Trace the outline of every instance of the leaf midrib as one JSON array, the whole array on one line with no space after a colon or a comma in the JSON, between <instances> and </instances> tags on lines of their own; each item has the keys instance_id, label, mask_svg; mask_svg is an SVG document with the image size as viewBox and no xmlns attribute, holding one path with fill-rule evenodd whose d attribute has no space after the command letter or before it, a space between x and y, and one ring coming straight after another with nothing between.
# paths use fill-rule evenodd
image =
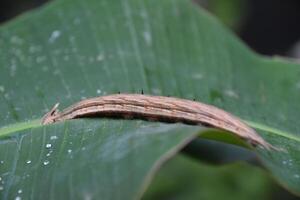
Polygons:
<instances>
[{"instance_id":1,"label":"leaf midrib","mask_svg":"<svg viewBox=\"0 0 300 200\"><path fill-rule=\"evenodd\" d=\"M10 125L3 127L0 128L0 138L6 137L15 132L22 131L27 129L40 127L43 126L40 119L37 119L29 121L16 123L12 125ZM288 132L284 131L265 125L256 122L245 120L243 120L244 122L253 128L260 130L265 131L269 133L283 137L300 142L300 137L299 137Z\"/></svg>"},{"instance_id":2,"label":"leaf midrib","mask_svg":"<svg viewBox=\"0 0 300 200\"><path fill-rule=\"evenodd\" d=\"M251 121L248 121L244 120L244 122L253 128L264 131L271 133L275 135L281 136L286 138L300 142L300 137L298 136L285 131L280 130L272 127L255 122Z\"/></svg>"},{"instance_id":3,"label":"leaf midrib","mask_svg":"<svg viewBox=\"0 0 300 200\"><path fill-rule=\"evenodd\" d=\"M12 133L25 130L27 129L34 128L42 126L41 121L40 119L36 119L31 121L21 122L17 123L6 126L0 128L0 138L3 137L8 136Z\"/></svg>"}]
</instances>

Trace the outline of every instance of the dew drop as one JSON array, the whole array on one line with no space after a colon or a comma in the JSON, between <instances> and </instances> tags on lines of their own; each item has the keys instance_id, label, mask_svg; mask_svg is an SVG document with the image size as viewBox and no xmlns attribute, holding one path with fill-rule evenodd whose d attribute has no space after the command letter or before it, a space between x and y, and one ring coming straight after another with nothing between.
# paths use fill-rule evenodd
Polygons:
<instances>
[{"instance_id":1,"label":"dew drop","mask_svg":"<svg viewBox=\"0 0 300 200\"><path fill-rule=\"evenodd\" d=\"M225 92L225 96L226 95L229 97L233 98L237 98L235 99L239 98L239 96L235 91L231 90L225 90L224 94Z\"/></svg>"},{"instance_id":2,"label":"dew drop","mask_svg":"<svg viewBox=\"0 0 300 200\"><path fill-rule=\"evenodd\" d=\"M49 142L47 145L46 143L46 148L51 148L52 146Z\"/></svg>"},{"instance_id":3,"label":"dew drop","mask_svg":"<svg viewBox=\"0 0 300 200\"><path fill-rule=\"evenodd\" d=\"M14 62L10 67L10 75L11 77L15 76L17 68L17 66Z\"/></svg>"},{"instance_id":4,"label":"dew drop","mask_svg":"<svg viewBox=\"0 0 300 200\"><path fill-rule=\"evenodd\" d=\"M94 130L91 128L87 128L86 131L88 132L92 132Z\"/></svg>"},{"instance_id":5,"label":"dew drop","mask_svg":"<svg viewBox=\"0 0 300 200\"><path fill-rule=\"evenodd\" d=\"M45 61L46 59L46 57L44 56L40 56L36 58L36 62L39 63L41 63Z\"/></svg>"},{"instance_id":6,"label":"dew drop","mask_svg":"<svg viewBox=\"0 0 300 200\"><path fill-rule=\"evenodd\" d=\"M282 161L282 162L284 165L287 164L287 161Z\"/></svg>"},{"instance_id":7,"label":"dew drop","mask_svg":"<svg viewBox=\"0 0 300 200\"><path fill-rule=\"evenodd\" d=\"M4 96L5 99L10 99L10 95L7 93L5 93Z\"/></svg>"},{"instance_id":8,"label":"dew drop","mask_svg":"<svg viewBox=\"0 0 300 200\"><path fill-rule=\"evenodd\" d=\"M161 94L161 90L157 88L152 88L152 91L153 93L159 95L157 94Z\"/></svg>"},{"instance_id":9,"label":"dew drop","mask_svg":"<svg viewBox=\"0 0 300 200\"><path fill-rule=\"evenodd\" d=\"M299 89L300 89L300 81L296 83L296 88Z\"/></svg>"},{"instance_id":10,"label":"dew drop","mask_svg":"<svg viewBox=\"0 0 300 200\"><path fill-rule=\"evenodd\" d=\"M48 165L50 162L47 160L46 159L43 163L44 165Z\"/></svg>"},{"instance_id":11,"label":"dew drop","mask_svg":"<svg viewBox=\"0 0 300 200\"><path fill-rule=\"evenodd\" d=\"M65 61L68 61L69 60L69 56L67 55L65 55L64 58Z\"/></svg>"},{"instance_id":12,"label":"dew drop","mask_svg":"<svg viewBox=\"0 0 300 200\"><path fill-rule=\"evenodd\" d=\"M23 39L18 36L13 36L10 38L10 42L18 45L22 45L24 41L23 40Z\"/></svg>"},{"instance_id":13,"label":"dew drop","mask_svg":"<svg viewBox=\"0 0 300 200\"><path fill-rule=\"evenodd\" d=\"M71 153L73 151L70 149L68 149L68 153Z\"/></svg>"},{"instance_id":14,"label":"dew drop","mask_svg":"<svg viewBox=\"0 0 300 200\"><path fill-rule=\"evenodd\" d=\"M151 46L152 42L152 37L150 32L146 31L145 30L143 34L144 38L144 39L147 45L150 46Z\"/></svg>"},{"instance_id":15,"label":"dew drop","mask_svg":"<svg viewBox=\"0 0 300 200\"><path fill-rule=\"evenodd\" d=\"M2 94L5 90L4 86L0 85L0 92L2 92Z\"/></svg>"},{"instance_id":16,"label":"dew drop","mask_svg":"<svg viewBox=\"0 0 300 200\"><path fill-rule=\"evenodd\" d=\"M52 137L51 135L50 140L55 140L59 138L55 135L53 136Z\"/></svg>"},{"instance_id":17,"label":"dew drop","mask_svg":"<svg viewBox=\"0 0 300 200\"><path fill-rule=\"evenodd\" d=\"M21 194L22 192L21 188L20 190L19 188L18 193Z\"/></svg>"},{"instance_id":18,"label":"dew drop","mask_svg":"<svg viewBox=\"0 0 300 200\"><path fill-rule=\"evenodd\" d=\"M53 72L53 75L59 75L60 73L61 72L57 69L56 68Z\"/></svg>"},{"instance_id":19,"label":"dew drop","mask_svg":"<svg viewBox=\"0 0 300 200\"><path fill-rule=\"evenodd\" d=\"M42 71L46 72L50 69L46 66L43 66L42 69Z\"/></svg>"},{"instance_id":20,"label":"dew drop","mask_svg":"<svg viewBox=\"0 0 300 200\"><path fill-rule=\"evenodd\" d=\"M99 89L98 88L96 92L98 93L96 94L101 94L102 91Z\"/></svg>"},{"instance_id":21,"label":"dew drop","mask_svg":"<svg viewBox=\"0 0 300 200\"><path fill-rule=\"evenodd\" d=\"M29 164L31 163L31 160L27 160L26 163Z\"/></svg>"},{"instance_id":22,"label":"dew drop","mask_svg":"<svg viewBox=\"0 0 300 200\"><path fill-rule=\"evenodd\" d=\"M79 50L75 47L74 47L71 49L73 53L75 53Z\"/></svg>"},{"instance_id":23,"label":"dew drop","mask_svg":"<svg viewBox=\"0 0 300 200\"><path fill-rule=\"evenodd\" d=\"M61 34L62 33L58 30L56 30L52 32L50 37L48 41L51 43L53 43Z\"/></svg>"},{"instance_id":24,"label":"dew drop","mask_svg":"<svg viewBox=\"0 0 300 200\"><path fill-rule=\"evenodd\" d=\"M17 200L21 200L21 198L22 197L18 196L14 199Z\"/></svg>"},{"instance_id":25,"label":"dew drop","mask_svg":"<svg viewBox=\"0 0 300 200\"><path fill-rule=\"evenodd\" d=\"M199 80L203 78L203 75L199 73L196 73L192 75L192 79L194 79Z\"/></svg>"},{"instance_id":26,"label":"dew drop","mask_svg":"<svg viewBox=\"0 0 300 200\"><path fill-rule=\"evenodd\" d=\"M99 54L96 58L97 61L100 61L104 60L105 56L103 54Z\"/></svg>"},{"instance_id":27,"label":"dew drop","mask_svg":"<svg viewBox=\"0 0 300 200\"><path fill-rule=\"evenodd\" d=\"M35 53L41 51L42 47L40 46L30 46L29 49L30 54L31 53Z\"/></svg>"}]
</instances>

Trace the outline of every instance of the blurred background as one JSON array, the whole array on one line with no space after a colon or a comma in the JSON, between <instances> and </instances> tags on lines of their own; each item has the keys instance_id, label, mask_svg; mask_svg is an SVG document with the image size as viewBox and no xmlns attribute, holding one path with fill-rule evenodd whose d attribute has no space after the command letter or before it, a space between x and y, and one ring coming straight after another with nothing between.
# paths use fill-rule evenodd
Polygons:
<instances>
[{"instance_id":1,"label":"blurred background","mask_svg":"<svg viewBox=\"0 0 300 200\"><path fill-rule=\"evenodd\" d=\"M150 187L145 194L144 199L205 199L210 200L219 199L242 200L253 199L260 200L299 199L274 182L273 178L265 171L253 153L238 147L224 144L203 139L198 139L186 147L180 154L163 166L153 181ZM300 0L194 0L195 6L200 5L216 16L250 47L256 52L262 54L272 56L276 55L300 59ZM1 0L0 13L0 25L12 19L18 15L29 10L43 5L48 0Z\"/></svg>"},{"instance_id":2,"label":"blurred background","mask_svg":"<svg viewBox=\"0 0 300 200\"><path fill-rule=\"evenodd\" d=\"M237 35L254 50L259 53L267 55L280 55L292 57L300 57L300 28L299 24L300 18L300 0L217 0L192 0L195 2L206 8L220 19L224 23L237 33ZM0 23L7 21L23 12L42 5L50 0L1 0L0 13Z\"/></svg>"}]
</instances>

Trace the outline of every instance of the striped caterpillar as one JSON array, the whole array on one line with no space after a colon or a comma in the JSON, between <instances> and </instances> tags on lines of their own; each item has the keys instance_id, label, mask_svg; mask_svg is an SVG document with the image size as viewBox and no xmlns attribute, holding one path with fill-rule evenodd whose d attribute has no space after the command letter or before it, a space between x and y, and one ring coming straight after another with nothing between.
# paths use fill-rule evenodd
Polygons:
<instances>
[{"instance_id":1,"label":"striped caterpillar","mask_svg":"<svg viewBox=\"0 0 300 200\"><path fill-rule=\"evenodd\" d=\"M50 112L45 115L42 120L42 124L50 124L76 118L93 117L121 118L126 119L140 119L152 121L166 122L175 123L180 122L185 124L198 125L202 125L224 130L231 132L243 139L249 142L254 146L259 145L267 149L277 149L260 137L252 128L251 128L244 123L238 118L227 112L211 105L189 100L162 96L154 96L139 94L115 94L111 95L98 97L83 100L65 109L61 112L57 111L58 104L55 105Z\"/></svg>"}]
</instances>

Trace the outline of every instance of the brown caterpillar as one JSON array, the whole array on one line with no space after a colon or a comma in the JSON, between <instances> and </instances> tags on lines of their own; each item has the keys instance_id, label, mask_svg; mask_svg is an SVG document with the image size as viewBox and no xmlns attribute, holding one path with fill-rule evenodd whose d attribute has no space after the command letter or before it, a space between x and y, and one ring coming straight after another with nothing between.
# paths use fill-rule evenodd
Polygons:
<instances>
[{"instance_id":1,"label":"brown caterpillar","mask_svg":"<svg viewBox=\"0 0 300 200\"><path fill-rule=\"evenodd\" d=\"M190 100L161 96L154 96L139 94L115 94L111 95L92 98L80 101L60 112L57 111L58 104L55 105L50 112L45 115L42 120L42 124L49 124L62 121L76 118L91 117L101 117L131 119L133 118L154 121L175 123L180 122L185 124L202 125L217 128L231 132L244 139L254 146L259 145L267 149L277 149L260 137L252 128L251 128L244 123L238 118L225 111L210 105Z\"/></svg>"}]
</instances>

